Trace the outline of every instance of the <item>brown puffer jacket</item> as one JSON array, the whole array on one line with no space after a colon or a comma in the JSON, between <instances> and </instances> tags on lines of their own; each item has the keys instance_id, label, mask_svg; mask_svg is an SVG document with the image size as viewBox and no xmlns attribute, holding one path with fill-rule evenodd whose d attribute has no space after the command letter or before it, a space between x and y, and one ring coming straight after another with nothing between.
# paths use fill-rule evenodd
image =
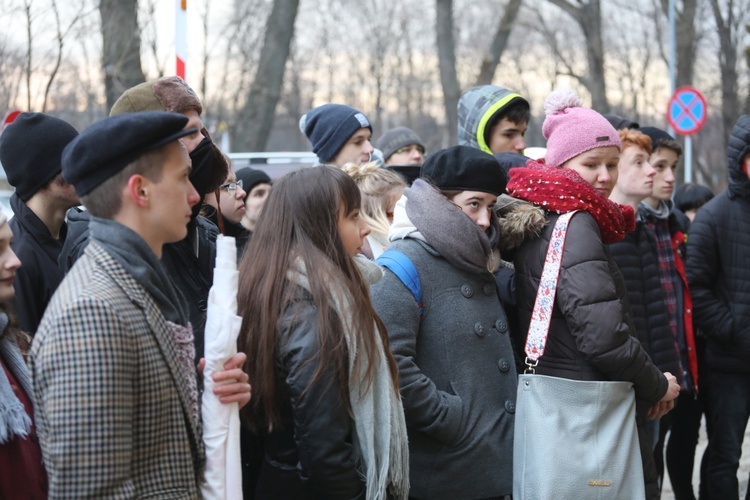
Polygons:
<instances>
[{"instance_id":1,"label":"brown puffer jacket","mask_svg":"<svg viewBox=\"0 0 750 500\"><path fill-rule=\"evenodd\" d=\"M640 408L653 405L663 397L667 390L667 382L663 374L653 363L632 333L624 281L617 266L602 242L597 224L588 213L580 212L573 217L569 225L561 266L556 298L545 354L540 358L536 373L578 380L632 381ZM542 230L539 238L526 239L515 254L515 283L521 334L516 340L517 348L523 352L527 332L551 234L558 215L548 212L549 224Z\"/></svg>"}]
</instances>

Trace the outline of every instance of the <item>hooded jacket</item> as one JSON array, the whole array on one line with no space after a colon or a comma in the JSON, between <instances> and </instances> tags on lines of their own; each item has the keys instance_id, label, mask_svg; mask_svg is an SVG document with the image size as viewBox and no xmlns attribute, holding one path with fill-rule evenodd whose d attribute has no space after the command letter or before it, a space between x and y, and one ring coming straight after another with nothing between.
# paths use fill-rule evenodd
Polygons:
<instances>
[{"instance_id":1,"label":"hooded jacket","mask_svg":"<svg viewBox=\"0 0 750 500\"><path fill-rule=\"evenodd\" d=\"M707 338L706 363L712 370L731 373L750 373L750 179L742 170L743 158L750 153L750 115L742 115L732 130L728 146L728 158L729 180L728 188L703 206L690 227L687 245L687 258L686 269L693 301L695 322Z\"/></svg>"},{"instance_id":2,"label":"hooded jacket","mask_svg":"<svg viewBox=\"0 0 750 500\"><path fill-rule=\"evenodd\" d=\"M507 89L492 85L485 85L472 88L465 92L459 100L457 111L458 115L458 145L470 146L492 154L489 145L485 139L488 131L487 126L493 116L509 104L519 99L525 100L522 96Z\"/></svg>"}]
</instances>

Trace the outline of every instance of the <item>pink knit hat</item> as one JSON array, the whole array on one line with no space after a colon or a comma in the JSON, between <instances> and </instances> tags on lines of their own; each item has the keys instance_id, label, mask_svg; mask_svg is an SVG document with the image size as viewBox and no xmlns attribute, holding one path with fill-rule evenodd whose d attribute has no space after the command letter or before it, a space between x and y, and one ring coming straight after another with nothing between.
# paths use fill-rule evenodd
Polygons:
<instances>
[{"instance_id":1,"label":"pink knit hat","mask_svg":"<svg viewBox=\"0 0 750 500\"><path fill-rule=\"evenodd\" d=\"M545 161L548 165L559 166L574 157L582 153L598 147L609 146L614 146L621 150L621 143L617 132L609 122L599 113L591 109L582 107L583 103L575 93L569 90L557 90L549 94L545 101L544 107L546 115L542 130L544 136L547 140L547 150L545 156Z\"/></svg>"}]
</instances>

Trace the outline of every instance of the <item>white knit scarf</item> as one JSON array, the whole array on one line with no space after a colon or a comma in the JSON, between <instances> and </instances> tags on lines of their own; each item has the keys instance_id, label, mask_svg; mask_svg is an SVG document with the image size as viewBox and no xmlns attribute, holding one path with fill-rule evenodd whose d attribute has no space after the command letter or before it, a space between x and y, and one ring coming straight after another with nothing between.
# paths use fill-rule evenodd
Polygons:
<instances>
[{"instance_id":1,"label":"white knit scarf","mask_svg":"<svg viewBox=\"0 0 750 500\"><path fill-rule=\"evenodd\" d=\"M349 354L349 383L350 399L356 431L355 442L365 467L367 499L386 499L389 493L395 498L407 499L409 490L409 465L408 442L404 413L400 397L394 390L393 383L381 340L379 335L375 335L378 354L374 378L365 393L367 385L364 379L365 361L359 363L360 370L356 370L355 361L360 353L357 344L358 336L353 330L353 312L351 301L342 286L330 283L330 299L342 323ZM384 272L377 265L360 255L354 260L366 283L372 284L382 278ZM291 282L310 290L304 264L301 259L297 259L287 275Z\"/></svg>"}]
</instances>

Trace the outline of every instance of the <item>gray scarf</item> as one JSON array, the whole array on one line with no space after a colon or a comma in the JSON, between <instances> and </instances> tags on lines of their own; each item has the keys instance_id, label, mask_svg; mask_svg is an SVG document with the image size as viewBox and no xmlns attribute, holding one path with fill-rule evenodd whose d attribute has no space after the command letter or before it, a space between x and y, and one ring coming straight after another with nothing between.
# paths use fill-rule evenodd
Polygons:
<instances>
[{"instance_id":1,"label":"gray scarf","mask_svg":"<svg viewBox=\"0 0 750 500\"><path fill-rule=\"evenodd\" d=\"M31 418L27 414L23 405L14 392L6 375L5 370L0 368L0 444L5 444L17 436L23 438L27 437L31 429ZM7 335L8 317L4 312L0 312L0 357L21 386L25 393L31 397L31 385L27 367L18 347L12 339Z\"/></svg>"},{"instance_id":2,"label":"gray scarf","mask_svg":"<svg viewBox=\"0 0 750 500\"><path fill-rule=\"evenodd\" d=\"M189 321L188 307L184 298L178 289L174 285L162 265L146 242L136 232L117 222L92 216L89 226L91 239L96 241L136 279L149 293L167 321L180 325L187 326Z\"/></svg>"},{"instance_id":3,"label":"gray scarf","mask_svg":"<svg viewBox=\"0 0 750 500\"><path fill-rule=\"evenodd\" d=\"M674 203L672 200L661 200L656 209L652 208L649 204L644 201L640 202L638 208L638 215L641 220L663 220L668 218L673 211Z\"/></svg>"},{"instance_id":4,"label":"gray scarf","mask_svg":"<svg viewBox=\"0 0 750 500\"><path fill-rule=\"evenodd\" d=\"M388 492L393 497L404 500L409 496L409 462L408 439L403 408L400 397L394 390L393 383L380 337L376 335L379 352L375 376L367 391L363 392L365 385L362 379L363 373L355 371L355 360L360 353L357 344L358 337L353 330L352 315L356 313L352 308L346 292L332 280L329 287L332 303L342 323L349 354L349 385L350 399L356 432L354 443L365 465L366 496L368 500L389 498ZM375 283L383 277L383 271L379 266L360 255L354 261L367 284ZM291 282L310 290L303 259L297 259L287 272L287 277ZM359 363L360 371L368 363Z\"/></svg>"},{"instance_id":5,"label":"gray scarf","mask_svg":"<svg viewBox=\"0 0 750 500\"><path fill-rule=\"evenodd\" d=\"M456 268L473 273L485 273L492 267L493 251L499 241L498 221L496 215L492 211L490 227L486 233L454 204L444 196L435 188L422 179L418 179L403 193L406 198L405 214L425 241Z\"/></svg>"}]
</instances>

